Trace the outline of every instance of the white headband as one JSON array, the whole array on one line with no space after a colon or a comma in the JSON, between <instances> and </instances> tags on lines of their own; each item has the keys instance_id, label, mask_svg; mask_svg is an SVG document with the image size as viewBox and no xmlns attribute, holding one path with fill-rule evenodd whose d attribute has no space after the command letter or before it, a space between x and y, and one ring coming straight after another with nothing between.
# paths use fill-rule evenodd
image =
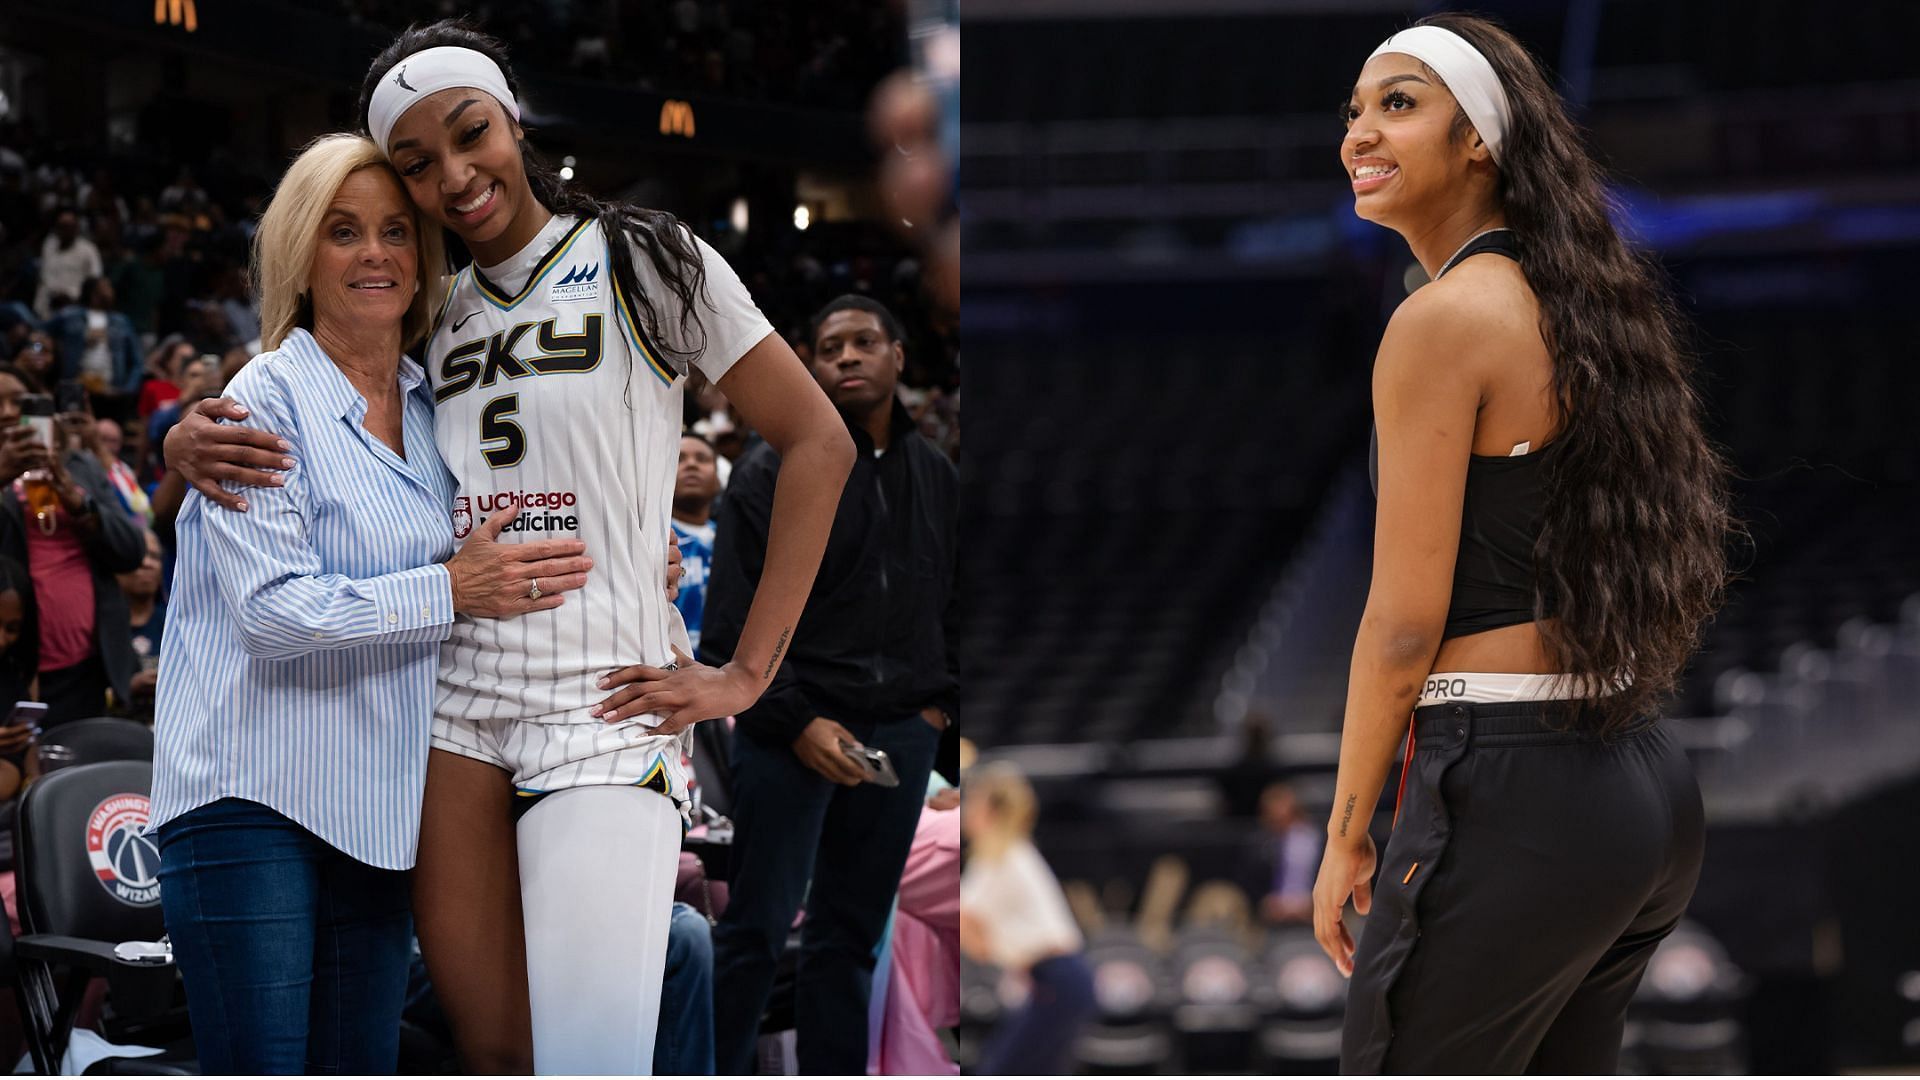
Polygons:
<instances>
[{"instance_id":1,"label":"white headband","mask_svg":"<svg viewBox=\"0 0 1920 1080\"><path fill-rule=\"evenodd\" d=\"M1508 101L1502 85L1488 60L1460 35L1438 26L1427 25L1413 27L1391 36L1369 56L1369 60L1384 53L1396 53L1411 56L1423 62L1445 82L1497 163L1510 120Z\"/></svg>"},{"instance_id":2,"label":"white headband","mask_svg":"<svg viewBox=\"0 0 1920 1080\"><path fill-rule=\"evenodd\" d=\"M454 87L471 87L490 93L516 121L520 118L520 110L498 66L483 54L467 48L444 46L426 49L408 56L383 77L370 100L367 120L370 133L384 155L389 154L388 139L395 124L412 106L433 93Z\"/></svg>"}]
</instances>

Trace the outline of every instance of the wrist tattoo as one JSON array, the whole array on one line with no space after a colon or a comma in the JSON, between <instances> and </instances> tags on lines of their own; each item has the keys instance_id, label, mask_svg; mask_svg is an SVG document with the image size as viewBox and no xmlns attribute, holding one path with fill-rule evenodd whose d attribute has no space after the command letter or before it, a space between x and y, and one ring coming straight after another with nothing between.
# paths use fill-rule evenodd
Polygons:
<instances>
[{"instance_id":1,"label":"wrist tattoo","mask_svg":"<svg viewBox=\"0 0 1920 1080\"><path fill-rule=\"evenodd\" d=\"M1349 795L1344 807L1338 834L1342 839L1347 835L1350 823L1355 807L1357 795Z\"/></svg>"},{"instance_id":2,"label":"wrist tattoo","mask_svg":"<svg viewBox=\"0 0 1920 1080\"><path fill-rule=\"evenodd\" d=\"M762 678L771 679L780 662L781 656L788 641L792 627L786 627L782 632L776 644Z\"/></svg>"}]
</instances>

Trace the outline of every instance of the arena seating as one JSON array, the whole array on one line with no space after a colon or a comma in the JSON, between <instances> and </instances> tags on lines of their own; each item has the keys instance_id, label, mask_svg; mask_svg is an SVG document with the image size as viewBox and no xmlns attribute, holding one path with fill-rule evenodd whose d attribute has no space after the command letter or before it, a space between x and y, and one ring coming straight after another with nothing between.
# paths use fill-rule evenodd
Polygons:
<instances>
[{"instance_id":1,"label":"arena seating","mask_svg":"<svg viewBox=\"0 0 1920 1080\"><path fill-rule=\"evenodd\" d=\"M969 736L985 744L1146 739L1204 727L1209 709L1192 687L1216 682L1232 638L1252 615L1341 455L1364 436L1364 372L1342 371L1305 343L1290 350L1269 341L1199 337L1174 343L1151 339L1090 342L1069 351L996 344L995 362L970 371L973 393L1049 405L1048 409L984 410L971 418L967 456L968 544L962 554L969 587L961 649L967 663ZM1343 384L1339 395L1322 394L1327 384Z\"/></svg>"},{"instance_id":2,"label":"arena seating","mask_svg":"<svg viewBox=\"0 0 1920 1080\"><path fill-rule=\"evenodd\" d=\"M21 1009L36 1070L58 1073L89 978L107 979L109 1008L103 1020L104 1035L115 1044L165 1047L162 1056L110 1059L94 1071L173 1075L196 1073L174 964L122 959L114 951L120 942L157 942L165 933L157 891L158 860L149 840L136 836L145 824L151 765L143 761L115 761L68 767L35 782L21 801L17 825L20 912L25 934L13 943ZM117 798L127 803L116 819L107 804ZM104 829L94 821L105 811L110 815Z\"/></svg>"}]
</instances>

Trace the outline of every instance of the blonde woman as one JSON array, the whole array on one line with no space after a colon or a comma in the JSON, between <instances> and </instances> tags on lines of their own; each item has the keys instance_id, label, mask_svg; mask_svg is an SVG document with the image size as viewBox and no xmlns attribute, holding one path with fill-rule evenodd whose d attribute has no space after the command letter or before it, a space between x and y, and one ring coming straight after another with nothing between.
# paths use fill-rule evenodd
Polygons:
<instances>
[{"instance_id":1,"label":"blonde woman","mask_svg":"<svg viewBox=\"0 0 1920 1080\"><path fill-rule=\"evenodd\" d=\"M961 828L972 849L961 883L961 947L972 960L1026 976L1031 989L1023 1006L1000 1021L975 1071L981 1075L1061 1075L1071 1072L1075 1035L1096 1009L1091 972L1081 955L1083 942L1060 886L1030 838L1038 811L1031 785L1012 763L994 762L965 774Z\"/></svg>"},{"instance_id":2,"label":"blonde woman","mask_svg":"<svg viewBox=\"0 0 1920 1080\"><path fill-rule=\"evenodd\" d=\"M162 905L185 986L201 1064L207 1073L392 1073L409 956L408 868L414 863L439 654L456 614L500 619L561 606L591 566L577 540L495 544L502 514L456 550L449 511L454 481L436 450L423 370L404 351L426 338L437 299L421 268L440 266L439 229L425 228L378 147L363 137L334 134L315 141L294 160L259 225L254 254L265 347L227 390L247 411L243 425L276 432L291 460L279 482L250 492L251 513L233 512L192 492L179 515L174 607L161 655L152 818L161 854Z\"/></svg>"}]
</instances>

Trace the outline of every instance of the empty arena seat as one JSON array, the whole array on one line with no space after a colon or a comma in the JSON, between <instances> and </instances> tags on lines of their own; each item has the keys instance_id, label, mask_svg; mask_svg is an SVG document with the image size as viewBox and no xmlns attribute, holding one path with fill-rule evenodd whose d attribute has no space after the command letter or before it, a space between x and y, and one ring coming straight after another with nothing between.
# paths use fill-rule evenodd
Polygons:
<instances>
[{"instance_id":1,"label":"empty arena seat","mask_svg":"<svg viewBox=\"0 0 1920 1080\"><path fill-rule=\"evenodd\" d=\"M67 766L110 761L151 761L154 753L154 733L150 726L131 720L108 717L100 717L69 722L47 730L41 738L42 744L64 747L74 756Z\"/></svg>"}]
</instances>

